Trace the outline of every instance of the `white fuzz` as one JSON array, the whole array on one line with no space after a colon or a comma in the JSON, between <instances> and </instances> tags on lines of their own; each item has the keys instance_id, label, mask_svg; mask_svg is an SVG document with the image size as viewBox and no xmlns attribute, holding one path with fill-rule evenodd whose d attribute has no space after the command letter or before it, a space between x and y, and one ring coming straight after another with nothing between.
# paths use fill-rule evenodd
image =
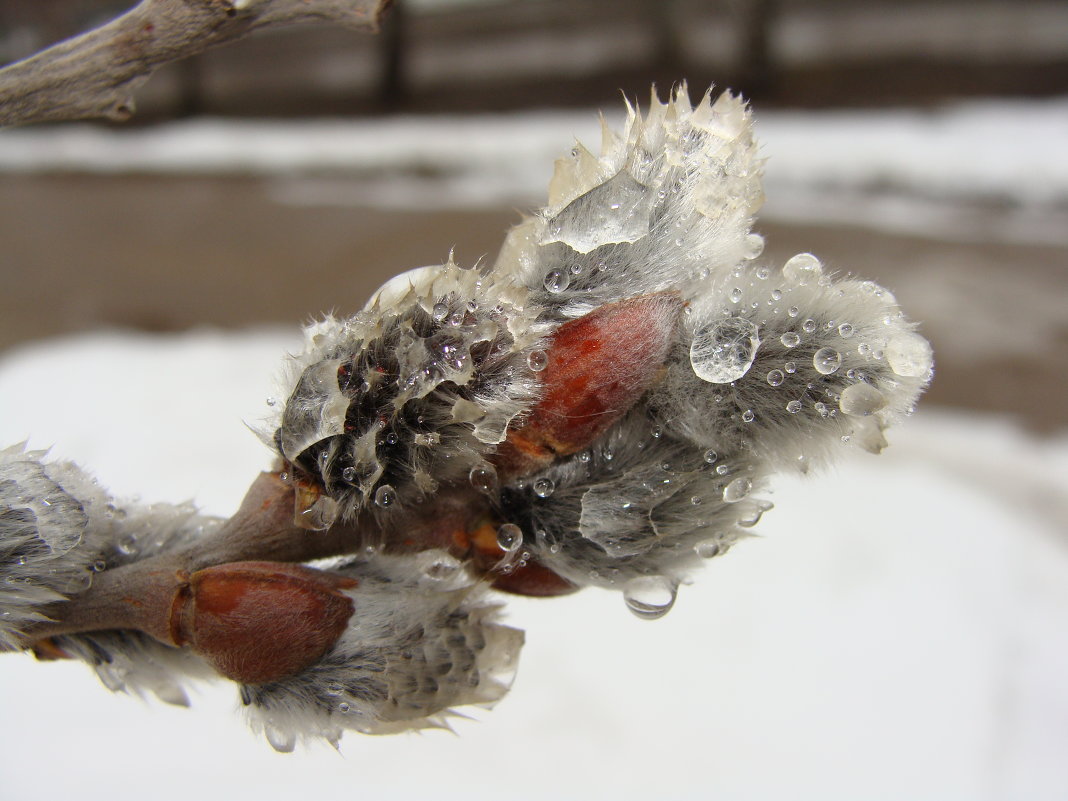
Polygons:
<instances>
[{"instance_id":1,"label":"white fuzz","mask_svg":"<svg viewBox=\"0 0 1068 801\"><path fill-rule=\"evenodd\" d=\"M413 558L380 555L330 566L333 571L359 580L358 588L345 592L353 599L356 611L338 642L319 662L299 674L279 682L241 687L253 727L262 729L275 749L291 751L298 736L322 736L335 743L345 729L380 735L428 727L448 727L447 719L455 706L471 704L490 706L501 698L511 684L524 633L495 623L498 606L486 604L482 588L472 583L458 562L443 552L430 551Z\"/></svg>"}]
</instances>

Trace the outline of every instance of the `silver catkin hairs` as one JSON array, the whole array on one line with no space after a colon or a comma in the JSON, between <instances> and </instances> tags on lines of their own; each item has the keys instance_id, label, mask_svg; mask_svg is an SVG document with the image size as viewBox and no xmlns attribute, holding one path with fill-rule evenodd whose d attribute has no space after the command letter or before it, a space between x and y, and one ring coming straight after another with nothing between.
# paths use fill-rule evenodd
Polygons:
<instances>
[{"instance_id":1,"label":"silver catkin hairs","mask_svg":"<svg viewBox=\"0 0 1068 801\"><path fill-rule=\"evenodd\" d=\"M504 514L524 528L525 545L537 559L576 584L622 588L632 612L654 618L671 608L677 585L701 557L718 555L747 533L771 504L755 497L773 472L807 468L827 460L844 443L877 453L885 444L883 429L908 413L932 374L931 350L888 291L872 282L832 276L812 254L799 254L780 267L759 263L764 240L749 230L762 199L761 171L747 107L728 93L714 101L708 94L692 109L683 86L665 103L654 97L645 118L631 108L622 134L605 129L600 157L579 146L557 165L548 206L512 232L495 266L532 289L548 318L583 316L603 303L648 292L676 291L686 304L663 375L628 414L583 451L504 488Z\"/></svg>"},{"instance_id":2,"label":"silver catkin hairs","mask_svg":"<svg viewBox=\"0 0 1068 801\"><path fill-rule=\"evenodd\" d=\"M380 554L330 565L333 572L358 580L358 587L346 591L356 607L347 629L323 659L295 676L267 684L242 686L241 695L253 727L262 730L275 749L289 752L300 738L323 737L335 744L346 729L378 735L429 727L446 727L455 707L467 705L492 706L509 689L523 640L522 632L497 623L498 607L485 600L483 588L472 582L458 561L443 552L428 551L405 558Z\"/></svg>"},{"instance_id":3,"label":"silver catkin hairs","mask_svg":"<svg viewBox=\"0 0 1068 801\"><path fill-rule=\"evenodd\" d=\"M180 547L218 526L219 520L199 516L191 506L118 504L83 471L71 462L47 461L44 453L16 446L0 451L0 648L19 648L19 636L25 627L47 619L42 610L46 605L71 599L91 587L94 577L100 572ZM55 637L56 646L67 655L90 663L108 689L139 693L150 692L171 703L186 703L182 681L191 675L206 676L211 670L187 652L165 646L137 632L105 632Z\"/></svg>"}]
</instances>

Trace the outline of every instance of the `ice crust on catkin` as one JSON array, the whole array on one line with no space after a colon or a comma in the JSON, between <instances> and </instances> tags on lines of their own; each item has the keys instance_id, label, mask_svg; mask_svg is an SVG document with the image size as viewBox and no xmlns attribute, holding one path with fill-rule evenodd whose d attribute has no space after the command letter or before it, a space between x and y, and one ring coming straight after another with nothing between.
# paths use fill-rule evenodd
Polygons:
<instances>
[{"instance_id":1,"label":"ice crust on catkin","mask_svg":"<svg viewBox=\"0 0 1068 801\"><path fill-rule=\"evenodd\" d=\"M291 751L300 736L321 736L335 743L345 729L380 735L430 727L446 728L454 707L464 705L492 706L510 687L524 633L495 622L499 606L486 602L484 588L471 581L457 560L441 551L428 551L412 557L378 555L329 565L332 571L359 580L358 588L346 591L357 608L344 634L317 664L283 681L242 687L241 695L253 727L262 730L276 750Z\"/></svg>"}]
</instances>

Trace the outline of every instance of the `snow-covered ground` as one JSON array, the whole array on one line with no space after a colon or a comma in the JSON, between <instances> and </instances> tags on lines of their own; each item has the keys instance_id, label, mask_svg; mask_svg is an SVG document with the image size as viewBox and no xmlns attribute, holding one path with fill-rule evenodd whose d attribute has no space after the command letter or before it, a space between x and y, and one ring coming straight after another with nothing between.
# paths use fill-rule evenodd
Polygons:
<instances>
[{"instance_id":1,"label":"snow-covered ground","mask_svg":"<svg viewBox=\"0 0 1068 801\"><path fill-rule=\"evenodd\" d=\"M346 735L340 756L326 746L281 756L244 730L233 685L207 685L188 711L111 695L82 664L38 663L26 655L0 655L2 798L329 798L496 799L500 798L927 799L1064 799L1068 787L1068 437L1033 439L1006 420L923 409L916 416L892 432L892 447L879 458L856 453L824 475L780 481L758 533L706 567L663 621L641 621L628 614L617 594L589 590L561 600L509 599L509 622L528 631L517 682L496 709L447 732L377 738ZM196 499L211 512L228 515L269 454L245 426L263 414L279 353L297 343L295 331L261 330L234 335L203 331L168 337L103 333L24 346L0 357L0 444L24 440L87 464L114 492L156 500Z\"/></svg>"},{"instance_id":2,"label":"snow-covered ground","mask_svg":"<svg viewBox=\"0 0 1068 801\"><path fill-rule=\"evenodd\" d=\"M484 208L510 204L533 206L541 204L553 163L576 139L595 149L601 138L594 110L457 117L407 117L289 122L197 120L141 129L118 130L84 125L0 131L0 172L40 172L257 174L273 178L273 195L282 204L370 206L397 208ZM988 101L954 105L930 111L902 110L825 113L756 112L757 132L767 159L765 218L807 222L843 222L959 239L1066 245L1068 204L1068 98L1044 101ZM618 124L622 108L608 108L608 118Z\"/></svg>"}]
</instances>

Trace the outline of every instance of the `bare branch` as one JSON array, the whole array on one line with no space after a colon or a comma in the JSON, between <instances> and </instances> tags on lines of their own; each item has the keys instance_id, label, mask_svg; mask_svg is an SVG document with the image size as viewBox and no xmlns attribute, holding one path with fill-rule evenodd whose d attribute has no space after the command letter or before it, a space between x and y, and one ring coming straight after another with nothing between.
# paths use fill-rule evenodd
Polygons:
<instances>
[{"instance_id":1,"label":"bare branch","mask_svg":"<svg viewBox=\"0 0 1068 801\"><path fill-rule=\"evenodd\" d=\"M133 113L132 91L162 65L192 56L214 45L234 41L255 30L310 21L333 22L373 33L390 0L145 0L107 25L63 42L0 70L0 126L101 117L122 121Z\"/></svg>"}]
</instances>

